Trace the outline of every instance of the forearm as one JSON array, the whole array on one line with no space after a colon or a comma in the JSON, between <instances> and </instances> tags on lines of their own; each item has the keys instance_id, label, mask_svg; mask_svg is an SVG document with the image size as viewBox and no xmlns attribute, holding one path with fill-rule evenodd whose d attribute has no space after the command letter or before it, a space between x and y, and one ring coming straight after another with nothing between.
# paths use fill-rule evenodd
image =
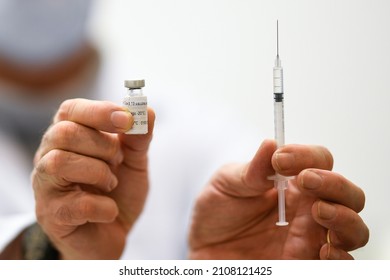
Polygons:
<instances>
[{"instance_id":1,"label":"forearm","mask_svg":"<svg viewBox=\"0 0 390 280\"><path fill-rule=\"evenodd\" d=\"M53 247L50 241L46 235L42 230L38 224L33 224L22 232L11 242L8 245L0 254L0 260L20 260L25 259L29 260L58 259L58 254L57 250Z\"/></svg>"},{"instance_id":2,"label":"forearm","mask_svg":"<svg viewBox=\"0 0 390 280\"><path fill-rule=\"evenodd\" d=\"M19 260L23 259L23 253L22 244L23 236L24 232L22 232L12 241L4 248L4 250L0 252L0 260Z\"/></svg>"}]
</instances>

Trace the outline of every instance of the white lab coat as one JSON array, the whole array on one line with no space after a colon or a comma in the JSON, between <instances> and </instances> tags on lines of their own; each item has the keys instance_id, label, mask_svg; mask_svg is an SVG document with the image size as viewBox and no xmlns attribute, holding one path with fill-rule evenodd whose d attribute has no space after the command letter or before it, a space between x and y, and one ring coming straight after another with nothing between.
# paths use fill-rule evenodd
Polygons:
<instances>
[{"instance_id":1,"label":"white lab coat","mask_svg":"<svg viewBox=\"0 0 390 280\"><path fill-rule=\"evenodd\" d=\"M17 236L21 230L30 224L34 219L34 202L32 189L30 185L31 160L23 152L23 148L13 139L4 133L0 132L0 194L0 252L6 245L6 244Z\"/></svg>"},{"instance_id":2,"label":"white lab coat","mask_svg":"<svg viewBox=\"0 0 390 280\"><path fill-rule=\"evenodd\" d=\"M205 105L181 92L166 88L162 85L158 92L152 92L148 86L154 81L148 81L146 76L146 85L144 92L148 97L149 104L156 112L156 118L154 135L149 154L150 178L150 189L144 211L131 232L122 259L182 259L187 257L187 234L192 206L197 194L206 183L217 168L228 161L249 160L256 150L261 138L248 138L248 132L235 122L235 117L222 107L225 104ZM1 158L0 163L0 250L24 228L35 220L33 195L30 180L31 164L15 141L1 134L0 143ZM140 78L134 70L121 70L121 64L105 63L97 84L96 99L119 102L126 92L123 83L124 79Z\"/></svg>"}]
</instances>

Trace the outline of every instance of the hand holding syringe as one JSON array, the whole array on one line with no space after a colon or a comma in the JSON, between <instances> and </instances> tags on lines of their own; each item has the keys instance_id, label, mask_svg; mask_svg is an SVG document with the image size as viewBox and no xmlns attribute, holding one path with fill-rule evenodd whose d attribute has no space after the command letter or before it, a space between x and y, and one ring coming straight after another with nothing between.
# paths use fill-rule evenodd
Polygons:
<instances>
[{"instance_id":1,"label":"hand holding syringe","mask_svg":"<svg viewBox=\"0 0 390 280\"><path fill-rule=\"evenodd\" d=\"M274 117L275 137L276 143L278 148L284 145L285 140L284 131L284 108L283 75L283 70L279 56L278 26L278 21L277 24L277 55L275 61L275 65L273 69L274 98ZM278 201L279 221L275 224L279 226L284 226L288 225L285 215L285 190L287 189L289 177L285 177L277 173L273 176L269 177L269 179L274 180L274 185L278 192Z\"/></svg>"}]
</instances>

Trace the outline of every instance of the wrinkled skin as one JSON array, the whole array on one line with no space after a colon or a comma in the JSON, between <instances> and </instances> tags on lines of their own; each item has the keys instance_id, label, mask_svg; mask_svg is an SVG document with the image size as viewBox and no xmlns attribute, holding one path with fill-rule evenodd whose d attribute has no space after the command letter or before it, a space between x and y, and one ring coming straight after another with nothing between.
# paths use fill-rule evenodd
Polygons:
<instances>
[{"instance_id":1,"label":"wrinkled skin","mask_svg":"<svg viewBox=\"0 0 390 280\"><path fill-rule=\"evenodd\" d=\"M190 245L190 258L195 259L353 259L349 251L363 246L368 242L369 230L358 214L363 209L365 201L364 191L339 174L331 171L333 166L333 157L327 149L321 146L287 145L276 150L275 141L265 140L251 162L244 164L233 164L222 167L210 181L197 200L193 215L189 239ZM266 178L273 175L275 171L285 176L295 176L289 183L286 193L286 218L290 225L281 227L274 225L278 220L277 191L272 182ZM327 242L328 228L331 243Z\"/></svg>"},{"instance_id":2,"label":"wrinkled skin","mask_svg":"<svg viewBox=\"0 0 390 280\"><path fill-rule=\"evenodd\" d=\"M35 167L32 173L33 186L36 202L36 211L38 222L60 253L62 259L116 259L120 257L124 248L127 235L142 211L148 188L147 152L152 135L155 116L152 110L148 108L149 133L145 135L128 135L122 134L132 126L133 120L131 114L118 105L109 102L74 99L63 102L54 118L53 123L46 132L34 160Z\"/></svg>"}]
</instances>

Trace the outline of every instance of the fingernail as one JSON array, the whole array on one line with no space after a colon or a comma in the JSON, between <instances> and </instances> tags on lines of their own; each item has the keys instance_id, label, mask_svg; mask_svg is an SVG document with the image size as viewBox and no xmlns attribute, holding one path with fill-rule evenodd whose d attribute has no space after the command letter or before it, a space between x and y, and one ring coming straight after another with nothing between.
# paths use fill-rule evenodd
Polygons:
<instances>
[{"instance_id":1,"label":"fingernail","mask_svg":"<svg viewBox=\"0 0 390 280\"><path fill-rule=\"evenodd\" d=\"M282 153L277 152L275 156L276 163L278 170L275 171L282 171L290 169L294 164L295 160L294 156L293 155L289 153L285 153L281 152Z\"/></svg>"},{"instance_id":2,"label":"fingernail","mask_svg":"<svg viewBox=\"0 0 390 280\"><path fill-rule=\"evenodd\" d=\"M332 246L331 244L327 244L328 247L327 256L326 256L328 260L339 260L340 258L340 251Z\"/></svg>"},{"instance_id":3,"label":"fingernail","mask_svg":"<svg viewBox=\"0 0 390 280\"><path fill-rule=\"evenodd\" d=\"M336 208L332 205L328 203L321 201L318 204L317 210L318 212L318 216L322 219L328 220L333 218L336 214Z\"/></svg>"},{"instance_id":4,"label":"fingernail","mask_svg":"<svg viewBox=\"0 0 390 280\"><path fill-rule=\"evenodd\" d=\"M322 186L323 181L322 177L318 174L314 172L309 170L305 170L303 175L302 178L302 186L306 189L313 190L318 188Z\"/></svg>"},{"instance_id":5,"label":"fingernail","mask_svg":"<svg viewBox=\"0 0 390 280\"><path fill-rule=\"evenodd\" d=\"M133 123L133 119L132 114L126 111L113 111L111 115L111 121L113 126L121 130L126 131L130 129Z\"/></svg>"}]
</instances>

